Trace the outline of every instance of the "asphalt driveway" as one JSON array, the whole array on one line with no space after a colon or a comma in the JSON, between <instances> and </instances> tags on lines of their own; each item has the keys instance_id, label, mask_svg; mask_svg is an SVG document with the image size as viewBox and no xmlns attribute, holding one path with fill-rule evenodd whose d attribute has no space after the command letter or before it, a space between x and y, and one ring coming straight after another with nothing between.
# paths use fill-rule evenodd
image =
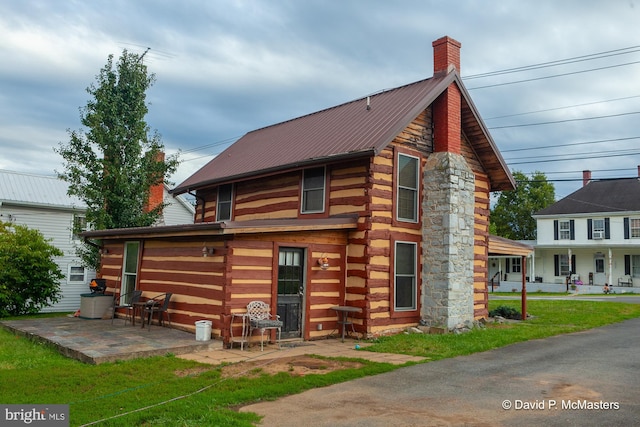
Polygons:
<instances>
[{"instance_id":1,"label":"asphalt driveway","mask_svg":"<svg viewBox=\"0 0 640 427\"><path fill-rule=\"evenodd\" d=\"M385 426L555 426L626 426L637 425L640 415L640 319L632 320L587 331L516 344L496 350L404 368L388 373L313 390L281 399L247 406L241 409L263 415L263 426Z\"/></svg>"}]
</instances>

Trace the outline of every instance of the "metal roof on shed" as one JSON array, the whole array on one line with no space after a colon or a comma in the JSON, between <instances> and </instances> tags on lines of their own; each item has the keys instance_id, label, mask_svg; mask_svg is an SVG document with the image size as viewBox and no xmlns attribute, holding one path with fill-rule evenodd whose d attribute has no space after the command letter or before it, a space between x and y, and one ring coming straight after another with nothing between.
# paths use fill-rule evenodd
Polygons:
<instances>
[{"instance_id":1,"label":"metal roof on shed","mask_svg":"<svg viewBox=\"0 0 640 427\"><path fill-rule=\"evenodd\" d=\"M37 206L60 208L82 209L86 209L86 205L78 198L67 194L68 184L56 177L31 174L2 170L0 170L0 202L13 204Z\"/></svg>"}]
</instances>

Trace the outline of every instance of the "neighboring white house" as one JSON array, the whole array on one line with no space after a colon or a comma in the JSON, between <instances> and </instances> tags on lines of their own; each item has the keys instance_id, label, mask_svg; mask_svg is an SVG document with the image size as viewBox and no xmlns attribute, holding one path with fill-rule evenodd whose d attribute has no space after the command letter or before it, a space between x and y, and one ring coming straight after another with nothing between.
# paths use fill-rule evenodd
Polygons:
<instances>
[{"instance_id":1,"label":"neighboring white house","mask_svg":"<svg viewBox=\"0 0 640 427\"><path fill-rule=\"evenodd\" d=\"M565 284L568 276L572 283L600 286L609 285L625 287L640 287L640 169L638 178L592 180L590 171L583 172L583 187L552 205L538 212L534 216L537 222L537 240L535 244L535 255L527 261L527 274L532 282L557 283ZM504 268L507 275L512 274L521 267L512 262Z\"/></svg>"},{"instance_id":2,"label":"neighboring white house","mask_svg":"<svg viewBox=\"0 0 640 427\"><path fill-rule=\"evenodd\" d=\"M46 238L51 240L51 244L64 252L64 256L55 259L65 277L60 281L61 291L61 298L59 302L42 311L76 311L80 306L80 295L89 291L90 280L95 276L95 272L84 268L76 254L75 248L80 242L80 237L73 233L75 223L86 229L85 211L86 207L80 199L67 195L68 183L53 177L0 170L0 220L26 226L33 229L38 229ZM193 223L195 209L193 205L180 196L176 197L170 195L165 186L164 191L164 201L169 204L165 209L161 224L168 225Z\"/></svg>"}]
</instances>

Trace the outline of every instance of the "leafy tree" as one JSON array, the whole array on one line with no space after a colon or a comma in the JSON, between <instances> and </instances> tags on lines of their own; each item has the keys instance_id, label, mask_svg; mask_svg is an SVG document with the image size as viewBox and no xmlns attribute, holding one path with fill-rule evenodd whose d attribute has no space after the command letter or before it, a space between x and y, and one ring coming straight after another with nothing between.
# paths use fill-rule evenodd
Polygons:
<instances>
[{"instance_id":1,"label":"leafy tree","mask_svg":"<svg viewBox=\"0 0 640 427\"><path fill-rule=\"evenodd\" d=\"M0 222L0 317L12 316L38 313L42 308L59 301L60 291L59 280L64 277L58 265L53 261L53 257L62 256L63 252L50 244L38 230L28 228L24 226Z\"/></svg>"},{"instance_id":2,"label":"leafy tree","mask_svg":"<svg viewBox=\"0 0 640 427\"><path fill-rule=\"evenodd\" d=\"M65 171L57 175L70 184L68 193L79 197L87 205L86 218L91 227L96 230L153 225L162 211L162 204L148 211L147 206L151 187L162 182L170 183L166 180L176 169L178 164L177 155L162 159L164 148L158 131L151 132L145 120L148 109L146 102L146 91L154 84L155 74L148 74L141 55L130 53L124 50L115 67L112 55L96 77L96 81L86 89L93 98L80 111L81 124L88 130L68 131L71 140L66 144L62 143L56 151L64 158ZM98 270L100 262L97 246L85 243L78 251L86 266Z\"/></svg>"},{"instance_id":3,"label":"leafy tree","mask_svg":"<svg viewBox=\"0 0 640 427\"><path fill-rule=\"evenodd\" d=\"M536 212L554 203L555 199L555 190L553 184L548 182L545 174L536 170L529 179L524 173L517 171L512 172L517 185L516 190L502 192L491 212L491 231L499 236L515 240L536 240L536 222L532 215Z\"/></svg>"}]
</instances>

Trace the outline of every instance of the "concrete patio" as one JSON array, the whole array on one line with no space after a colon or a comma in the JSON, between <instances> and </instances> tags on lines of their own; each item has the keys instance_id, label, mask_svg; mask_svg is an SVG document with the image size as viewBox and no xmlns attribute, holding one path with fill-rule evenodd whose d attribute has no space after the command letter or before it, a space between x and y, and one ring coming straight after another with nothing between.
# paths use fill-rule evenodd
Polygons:
<instances>
[{"instance_id":1,"label":"concrete patio","mask_svg":"<svg viewBox=\"0 0 640 427\"><path fill-rule=\"evenodd\" d=\"M170 354L183 358L209 364L234 363L247 361L266 360L310 354L328 357L340 357L359 358L379 362L402 364L411 361L419 362L425 358L397 354L377 353L360 350L370 344L352 339L347 339L343 343L339 338L314 341L284 341L280 347L274 343L265 346L265 350L261 352L259 343L242 350L236 347L229 349L223 348L222 340L196 341L193 333L154 325L149 329L124 323L124 319L106 320L99 319L90 320L73 317L56 317L52 318L1 321L0 325L16 334L21 335L33 340L52 344L61 354L90 364L94 364Z\"/></svg>"}]
</instances>

